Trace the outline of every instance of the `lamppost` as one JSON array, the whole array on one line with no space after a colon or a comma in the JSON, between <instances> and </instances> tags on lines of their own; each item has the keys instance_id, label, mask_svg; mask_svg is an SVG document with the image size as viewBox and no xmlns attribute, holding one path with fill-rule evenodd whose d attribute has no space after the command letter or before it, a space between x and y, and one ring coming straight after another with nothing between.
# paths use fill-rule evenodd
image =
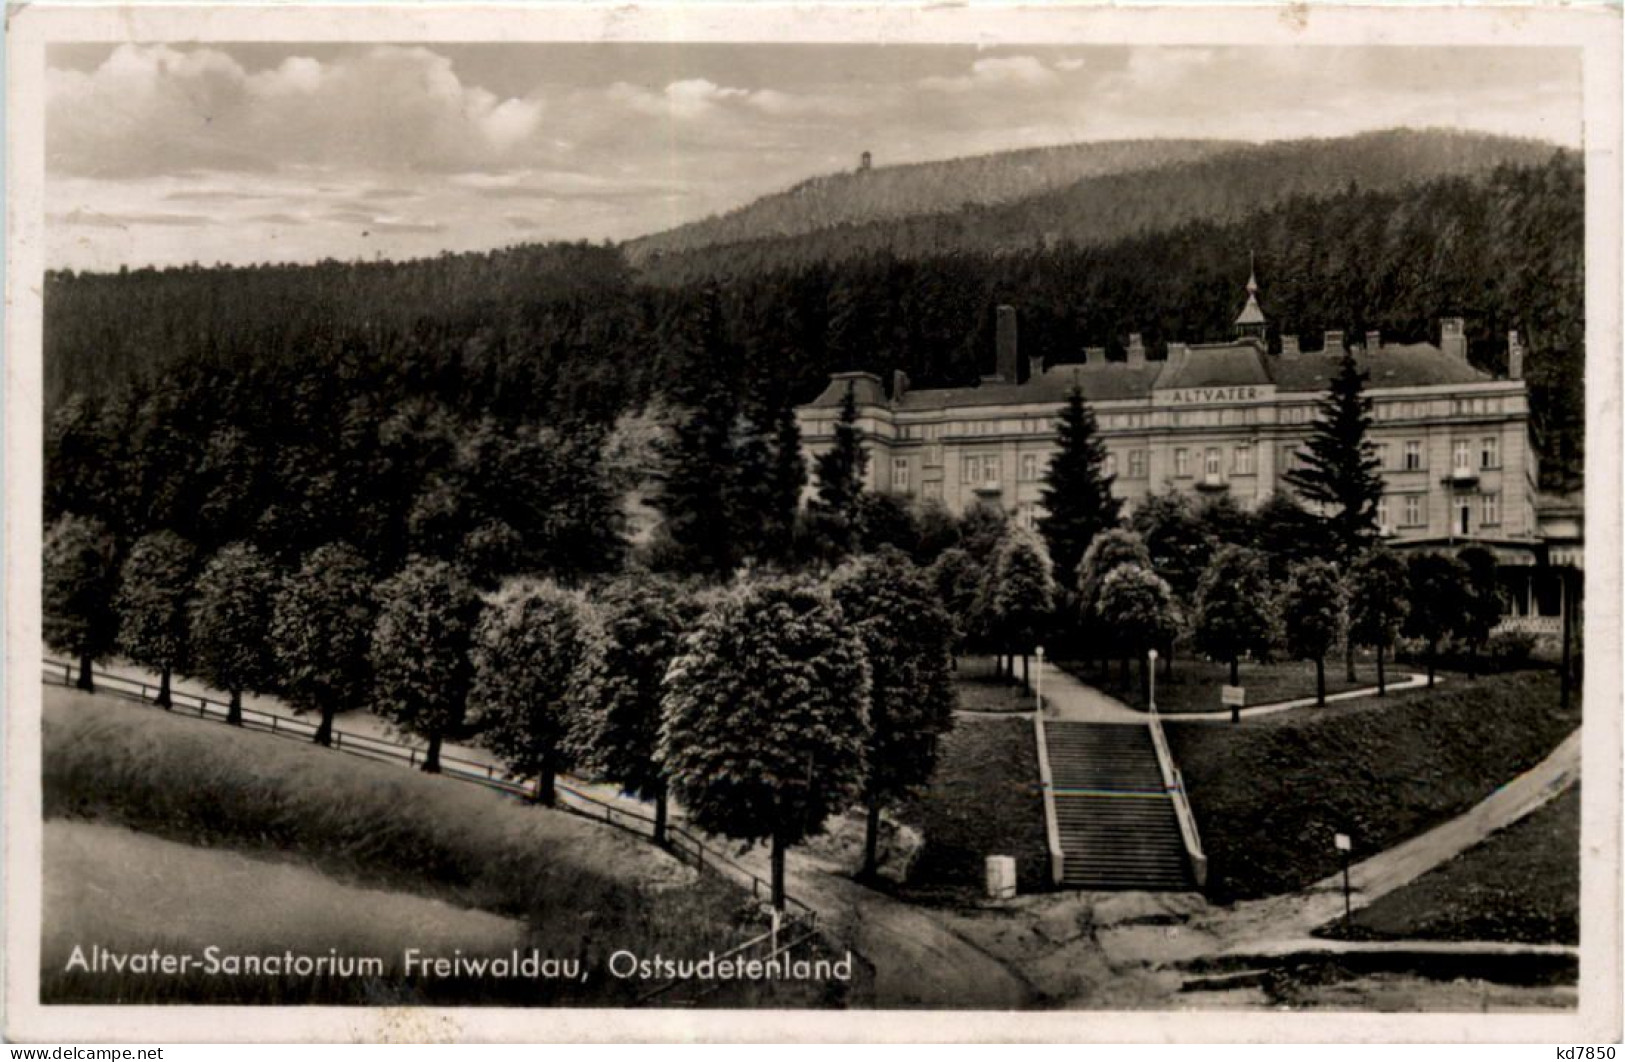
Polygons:
<instances>
[{"instance_id":1,"label":"lamppost","mask_svg":"<svg viewBox=\"0 0 1625 1062\"><path fill-rule=\"evenodd\" d=\"M1156 670L1156 662L1158 658L1158 652L1154 647L1148 650L1149 670L1149 710L1153 715L1156 711L1155 694Z\"/></svg>"},{"instance_id":2,"label":"lamppost","mask_svg":"<svg viewBox=\"0 0 1625 1062\"><path fill-rule=\"evenodd\" d=\"M1044 670L1044 647L1038 644L1035 648L1036 665L1035 688L1036 710L1041 714L1043 710L1042 689L1042 678Z\"/></svg>"}]
</instances>

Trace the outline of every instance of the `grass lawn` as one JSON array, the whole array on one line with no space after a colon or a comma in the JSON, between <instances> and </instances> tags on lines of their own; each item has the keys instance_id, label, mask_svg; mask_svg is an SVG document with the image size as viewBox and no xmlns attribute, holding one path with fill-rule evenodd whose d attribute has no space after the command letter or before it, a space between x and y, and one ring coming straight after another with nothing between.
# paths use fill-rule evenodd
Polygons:
<instances>
[{"instance_id":1,"label":"grass lawn","mask_svg":"<svg viewBox=\"0 0 1625 1062\"><path fill-rule=\"evenodd\" d=\"M1578 698L1566 714L1558 710L1558 677L1548 672L1522 672L1413 691L1244 720L1241 724L1171 722L1166 729L1174 758L1182 770L1209 863L1209 893L1219 899L1257 897L1296 890L1334 872L1338 866L1333 834L1350 833L1358 853L1373 853L1400 842L1462 812L1545 756L1581 722Z\"/></svg>"},{"instance_id":2,"label":"grass lawn","mask_svg":"<svg viewBox=\"0 0 1625 1062\"><path fill-rule=\"evenodd\" d=\"M901 892L910 900L961 902L983 895L986 855L1010 855L1016 858L1019 888L1023 893L1048 888L1048 854L1034 731L1031 719L959 717L953 730L943 738L936 772L928 788L898 808L898 819L920 830L925 843Z\"/></svg>"},{"instance_id":3,"label":"grass lawn","mask_svg":"<svg viewBox=\"0 0 1625 1062\"><path fill-rule=\"evenodd\" d=\"M1354 913L1350 932L1340 920L1323 928L1318 935L1355 940L1484 940L1538 943L1579 944L1580 832L1580 789L1576 785L1541 808L1427 874Z\"/></svg>"},{"instance_id":4,"label":"grass lawn","mask_svg":"<svg viewBox=\"0 0 1625 1062\"><path fill-rule=\"evenodd\" d=\"M1155 693L1159 712L1170 714L1223 710L1219 689L1229 681L1228 665L1194 657L1175 659L1171 677L1159 665ZM1239 672L1248 707L1315 696L1316 690L1315 664L1309 661L1288 661L1269 664L1243 663ZM1097 663L1090 661L1071 661L1058 664L1072 676L1142 710L1148 707L1142 695L1138 662L1131 666L1126 684L1121 680L1120 665L1114 661L1103 675ZM1326 691L1328 695L1351 689L1376 685L1375 659L1357 658L1356 682L1348 682L1342 656L1326 660ZM1402 681L1410 669L1396 668L1391 661L1385 666L1389 682Z\"/></svg>"},{"instance_id":5,"label":"grass lawn","mask_svg":"<svg viewBox=\"0 0 1625 1062\"><path fill-rule=\"evenodd\" d=\"M989 671L965 669L955 675L959 709L968 711L1010 713L1032 713L1035 709L1035 700L1032 694L1023 692L1018 682L995 676Z\"/></svg>"},{"instance_id":6,"label":"grass lawn","mask_svg":"<svg viewBox=\"0 0 1625 1062\"><path fill-rule=\"evenodd\" d=\"M44 691L44 800L46 820L115 825L194 850L228 850L238 856L289 864L325 883L339 911L354 888L487 913L526 927L527 941L545 955L578 958L598 974L586 985L528 981L525 1004L627 1005L649 986L634 980L614 980L603 973L610 952L696 956L731 946L761 920L749 897L726 881L698 873L632 835L561 812L526 806L496 792L279 738L197 721L126 701L47 686ZM191 899L199 874L168 874L158 883L173 891L167 903L119 897L123 882L110 895L115 908L133 912L120 940L154 946L175 934L175 923L162 912ZM310 905L278 907L247 889L241 895L243 930L254 940L306 940ZM712 998L720 1005L757 1002L755 984L735 982ZM762 988L780 1006L820 987L782 981ZM78 997L115 998L129 986L77 984ZM230 991L217 979L179 987L184 991ZM413 924L403 924L397 940L403 948L415 941ZM274 932L263 923L268 916L281 922Z\"/></svg>"}]
</instances>

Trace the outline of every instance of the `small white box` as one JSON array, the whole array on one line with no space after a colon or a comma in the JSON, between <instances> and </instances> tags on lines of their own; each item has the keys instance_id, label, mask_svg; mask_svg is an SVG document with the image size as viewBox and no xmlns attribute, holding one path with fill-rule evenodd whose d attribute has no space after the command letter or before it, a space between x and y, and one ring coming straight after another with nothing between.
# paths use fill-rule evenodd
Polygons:
<instances>
[{"instance_id":1,"label":"small white box","mask_svg":"<svg viewBox=\"0 0 1625 1062\"><path fill-rule=\"evenodd\" d=\"M1013 899L1017 893L1016 865L1014 857L997 855L986 857L986 890L989 898L998 899Z\"/></svg>"}]
</instances>

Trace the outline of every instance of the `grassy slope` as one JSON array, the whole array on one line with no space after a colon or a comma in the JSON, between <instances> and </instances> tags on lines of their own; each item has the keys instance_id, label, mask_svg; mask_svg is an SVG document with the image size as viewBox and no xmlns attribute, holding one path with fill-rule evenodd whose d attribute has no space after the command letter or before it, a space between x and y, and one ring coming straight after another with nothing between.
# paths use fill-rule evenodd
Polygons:
<instances>
[{"instance_id":1,"label":"grassy slope","mask_svg":"<svg viewBox=\"0 0 1625 1062\"><path fill-rule=\"evenodd\" d=\"M1222 710L1220 691L1230 678L1227 665L1200 659L1175 659L1172 676L1166 676L1159 666L1155 693L1158 711L1171 714ZM1308 661L1288 661L1268 665L1242 664L1239 674L1248 705L1256 706L1315 696L1316 688L1315 665ZM1132 664L1127 684L1120 681L1120 666L1114 661L1103 675L1096 663L1076 661L1060 664L1068 673L1140 710L1147 707L1141 693L1138 664ZM1326 691L1329 695L1357 687L1376 686L1375 661L1357 660L1357 682L1348 683L1342 657L1326 660ZM1386 670L1389 682L1402 681L1408 674L1390 663Z\"/></svg>"},{"instance_id":2,"label":"grassy slope","mask_svg":"<svg viewBox=\"0 0 1625 1062\"><path fill-rule=\"evenodd\" d=\"M1580 793L1578 785L1541 808L1440 867L1354 914L1352 932L1345 934L1341 921L1326 927L1325 935L1365 940L1420 939L1443 940L1483 940L1578 944L1579 936L1580 842Z\"/></svg>"},{"instance_id":3,"label":"grassy slope","mask_svg":"<svg viewBox=\"0 0 1625 1062\"><path fill-rule=\"evenodd\" d=\"M403 947L416 946L431 954L501 955L527 946L528 931L522 922L409 894L340 884L303 865L248 856L231 850L198 848L107 824L53 820L45 826L43 935L41 957L42 997L54 1002L106 1000L106 976L66 970L73 948L94 943L116 952L139 953L160 945L171 953L200 955L212 944L227 954L256 955L285 953L377 957L391 970L385 984L354 979L278 978L130 978L118 985L120 1001L161 1001L201 993L214 1002L461 1002L478 996L457 986L405 984L399 968Z\"/></svg>"},{"instance_id":4,"label":"grassy slope","mask_svg":"<svg viewBox=\"0 0 1625 1062\"><path fill-rule=\"evenodd\" d=\"M546 954L582 957L596 966L615 948L693 956L734 943L746 903L736 889L714 878L699 876L643 841L562 813L524 806L491 791L275 738L174 716L142 705L47 687L44 713L46 816L115 823L196 847L225 848L299 863L343 884L399 891L522 919L531 926L531 942ZM634 981L601 987L592 1002L622 1002L639 989Z\"/></svg>"},{"instance_id":5,"label":"grassy slope","mask_svg":"<svg viewBox=\"0 0 1625 1062\"><path fill-rule=\"evenodd\" d=\"M1537 763L1579 723L1578 703L1566 716L1557 710L1558 683L1551 674L1525 672L1376 699L1371 698L1244 721L1241 725L1175 723L1167 728L1173 754L1184 774L1210 865L1210 892L1220 898L1254 897L1299 889L1337 870L1333 833L1351 833L1359 856L1382 850L1465 810L1512 777Z\"/></svg>"},{"instance_id":6,"label":"grassy slope","mask_svg":"<svg viewBox=\"0 0 1625 1062\"><path fill-rule=\"evenodd\" d=\"M904 892L914 898L964 899L983 891L985 856L999 854L1015 856L1021 892L1047 888L1048 856L1034 732L1031 719L968 718L961 715L954 730L943 739L937 771L926 791L898 809L898 818L922 831L925 842Z\"/></svg>"}]
</instances>

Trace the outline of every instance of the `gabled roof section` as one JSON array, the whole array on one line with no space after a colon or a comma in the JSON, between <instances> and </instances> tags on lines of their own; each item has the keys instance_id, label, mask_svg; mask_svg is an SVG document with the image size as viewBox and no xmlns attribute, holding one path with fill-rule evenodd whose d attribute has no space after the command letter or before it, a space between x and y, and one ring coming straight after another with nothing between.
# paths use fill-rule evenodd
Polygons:
<instances>
[{"instance_id":1,"label":"gabled roof section","mask_svg":"<svg viewBox=\"0 0 1625 1062\"><path fill-rule=\"evenodd\" d=\"M1111 363L1088 371L1081 365L1058 365L1020 385L998 383L973 387L910 390L897 407L902 410L933 410L949 408L1033 404L1063 405L1075 383L1089 402L1145 398L1163 367L1163 362L1151 362L1130 367L1127 363Z\"/></svg>"},{"instance_id":2,"label":"gabled roof section","mask_svg":"<svg viewBox=\"0 0 1625 1062\"><path fill-rule=\"evenodd\" d=\"M885 405L887 401L882 382L874 373L856 371L832 374L826 387L806 408L839 408L849 387L853 390L858 407Z\"/></svg>"},{"instance_id":3,"label":"gabled roof section","mask_svg":"<svg viewBox=\"0 0 1625 1062\"><path fill-rule=\"evenodd\" d=\"M1169 347L1169 355L1162 373L1153 385L1159 390L1193 387L1211 387L1268 384L1273 382L1265 363L1267 357L1261 341L1242 340L1232 343L1194 346L1174 345Z\"/></svg>"},{"instance_id":4,"label":"gabled roof section","mask_svg":"<svg viewBox=\"0 0 1625 1062\"><path fill-rule=\"evenodd\" d=\"M1356 364L1369 375L1365 386L1369 389L1379 389L1491 382L1496 378L1474 367L1463 359L1450 355L1429 343L1385 344L1375 350L1354 350ZM1280 391L1325 391L1337 372L1342 355L1319 352L1271 359L1271 369Z\"/></svg>"}]
</instances>

